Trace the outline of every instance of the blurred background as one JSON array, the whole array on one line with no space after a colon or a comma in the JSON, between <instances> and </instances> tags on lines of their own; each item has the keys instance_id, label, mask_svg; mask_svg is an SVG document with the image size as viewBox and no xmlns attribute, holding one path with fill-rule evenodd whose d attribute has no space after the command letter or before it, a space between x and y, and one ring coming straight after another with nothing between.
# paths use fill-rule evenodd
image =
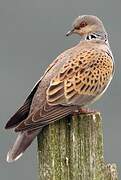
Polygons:
<instances>
[{"instance_id":1,"label":"blurred background","mask_svg":"<svg viewBox=\"0 0 121 180\"><path fill-rule=\"evenodd\" d=\"M79 37L75 35L68 38L65 37L65 33L69 30L72 23L76 16L84 14L91 14L96 15L101 18L109 34L109 40L115 59L116 72L112 82L106 93L93 107L97 109L101 112L103 119L104 140L105 148L105 160L108 162L115 162L118 166L118 171L121 176L121 116L121 79L120 81L121 73L121 0L97 0L63 0L59 1L55 0L46 0L42 1L38 0L0 0L0 180L33 180L37 178L36 140L20 160L15 163L11 164L6 163L5 158L10 145L15 140L16 136L12 131L4 131L3 127L10 117L23 102L33 86L43 73L46 68L58 54L79 42Z\"/></svg>"}]
</instances>

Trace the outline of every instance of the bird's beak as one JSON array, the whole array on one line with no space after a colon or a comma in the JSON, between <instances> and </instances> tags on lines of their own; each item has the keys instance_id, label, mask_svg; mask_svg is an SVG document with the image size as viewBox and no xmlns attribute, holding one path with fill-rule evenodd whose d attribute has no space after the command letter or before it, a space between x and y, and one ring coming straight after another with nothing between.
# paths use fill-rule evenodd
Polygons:
<instances>
[{"instance_id":1,"label":"bird's beak","mask_svg":"<svg viewBox=\"0 0 121 180\"><path fill-rule=\"evenodd\" d=\"M67 32L66 35L66 36L70 36L72 33L73 35L74 29L73 27L72 29Z\"/></svg>"}]
</instances>

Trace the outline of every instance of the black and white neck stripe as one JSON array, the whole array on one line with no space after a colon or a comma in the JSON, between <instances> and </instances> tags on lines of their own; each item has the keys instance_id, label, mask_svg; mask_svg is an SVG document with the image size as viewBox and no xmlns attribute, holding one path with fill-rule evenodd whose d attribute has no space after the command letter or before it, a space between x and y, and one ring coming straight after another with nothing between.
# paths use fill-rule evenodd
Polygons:
<instances>
[{"instance_id":1,"label":"black and white neck stripe","mask_svg":"<svg viewBox=\"0 0 121 180\"><path fill-rule=\"evenodd\" d=\"M100 33L92 33L87 35L85 39L86 40L102 40L107 41L107 35L104 33L98 32Z\"/></svg>"}]
</instances>

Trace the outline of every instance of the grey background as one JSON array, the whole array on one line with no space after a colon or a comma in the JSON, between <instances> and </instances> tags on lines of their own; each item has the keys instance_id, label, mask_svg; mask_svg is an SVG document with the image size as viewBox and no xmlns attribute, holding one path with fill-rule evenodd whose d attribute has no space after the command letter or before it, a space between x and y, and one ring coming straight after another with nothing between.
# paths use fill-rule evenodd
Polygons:
<instances>
[{"instance_id":1,"label":"grey background","mask_svg":"<svg viewBox=\"0 0 121 180\"><path fill-rule=\"evenodd\" d=\"M0 129L0 180L32 180L37 179L36 158L36 140L22 158L14 164L7 164L5 161L5 157L10 145L15 139L15 134L11 131L4 131L3 128L8 119L22 103L35 83L48 65L59 53L68 48L71 47L79 41L79 37L75 36L68 38L65 37L65 33L70 27L72 22L76 16L84 14L93 14L99 16L103 21L109 34L109 39L115 59L116 67L116 72L111 85L101 100L96 103L93 107L95 107L102 112L104 132L105 154L105 160L108 162L117 162L119 172L121 175L121 120L120 116L121 106L121 79L120 81L121 73L121 0L89 0L91 1L83 0L48 0L41 1L39 0L0 0Z\"/></svg>"}]
</instances>

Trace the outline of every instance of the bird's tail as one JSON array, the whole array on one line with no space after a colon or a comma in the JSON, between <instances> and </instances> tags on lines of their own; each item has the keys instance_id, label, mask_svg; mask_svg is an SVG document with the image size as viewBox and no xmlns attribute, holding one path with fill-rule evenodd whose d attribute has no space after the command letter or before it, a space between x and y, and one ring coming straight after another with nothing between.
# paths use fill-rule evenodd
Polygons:
<instances>
[{"instance_id":1,"label":"bird's tail","mask_svg":"<svg viewBox=\"0 0 121 180\"><path fill-rule=\"evenodd\" d=\"M7 162L9 162L9 163L17 160L22 156L24 152L32 142L37 135L38 135L41 130L40 128L39 130L31 131L32 132L27 131L21 132L19 133L17 138L13 146L10 150L7 155Z\"/></svg>"}]
</instances>

